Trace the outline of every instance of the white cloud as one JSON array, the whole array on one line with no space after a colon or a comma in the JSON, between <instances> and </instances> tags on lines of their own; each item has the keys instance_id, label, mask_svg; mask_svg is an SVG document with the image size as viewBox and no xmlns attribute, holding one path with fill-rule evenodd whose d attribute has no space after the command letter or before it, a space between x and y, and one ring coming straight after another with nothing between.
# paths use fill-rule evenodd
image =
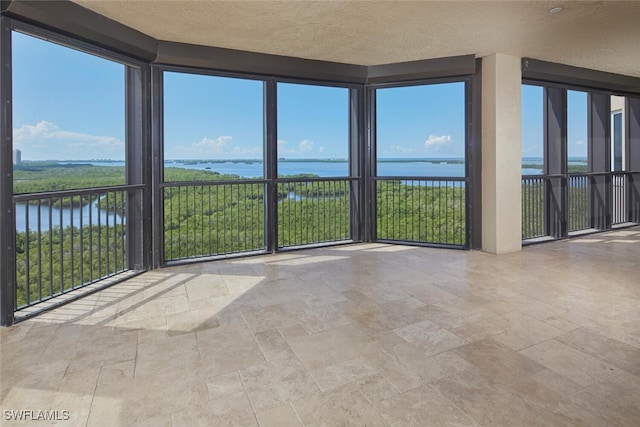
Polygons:
<instances>
[{"instance_id":1,"label":"white cloud","mask_svg":"<svg viewBox=\"0 0 640 427\"><path fill-rule=\"evenodd\" d=\"M576 143L576 145L584 145L585 143L585 142L581 140L577 140Z\"/></svg>"},{"instance_id":2,"label":"white cloud","mask_svg":"<svg viewBox=\"0 0 640 427\"><path fill-rule=\"evenodd\" d=\"M278 140L278 156L282 157L287 156L293 157L298 156L305 154L311 154L314 150L314 142L310 140L306 139L299 142L297 146L290 148L287 140ZM324 147L319 147L316 151L321 154L324 150Z\"/></svg>"},{"instance_id":3,"label":"white cloud","mask_svg":"<svg viewBox=\"0 0 640 427\"><path fill-rule=\"evenodd\" d=\"M34 125L26 124L18 128L13 129L13 140L15 147L23 150L23 158L36 160L53 159L85 160L93 158L105 158L120 159L124 158L124 149L125 143L121 139L111 136L101 136L61 129L54 123L43 120Z\"/></svg>"},{"instance_id":4,"label":"white cloud","mask_svg":"<svg viewBox=\"0 0 640 427\"><path fill-rule=\"evenodd\" d=\"M27 145L31 143L41 143L43 140L64 141L70 146L81 147L124 147L124 142L117 138L109 136L100 136L70 131L62 130L55 124L47 121L41 121L34 125L24 125L19 128L13 130L14 143L18 145L24 144Z\"/></svg>"},{"instance_id":5,"label":"white cloud","mask_svg":"<svg viewBox=\"0 0 640 427\"><path fill-rule=\"evenodd\" d=\"M413 149L408 147L404 147L399 145L391 145L390 148L390 153L397 154L409 154L413 152Z\"/></svg>"},{"instance_id":6,"label":"white cloud","mask_svg":"<svg viewBox=\"0 0 640 427\"><path fill-rule=\"evenodd\" d=\"M313 148L314 143L312 141L308 140L304 140L299 143L299 152L302 152L300 153L311 151Z\"/></svg>"},{"instance_id":7,"label":"white cloud","mask_svg":"<svg viewBox=\"0 0 640 427\"><path fill-rule=\"evenodd\" d=\"M228 149L227 147L233 138L230 136L220 136L214 139L210 139L205 137L200 141L192 145L195 150L204 154L224 154Z\"/></svg>"},{"instance_id":8,"label":"white cloud","mask_svg":"<svg viewBox=\"0 0 640 427\"><path fill-rule=\"evenodd\" d=\"M425 142L425 148L429 149L432 148L437 151L440 147L449 143L452 141L451 135L443 135L439 136L433 135L429 135L428 139Z\"/></svg>"},{"instance_id":9,"label":"white cloud","mask_svg":"<svg viewBox=\"0 0 640 427\"><path fill-rule=\"evenodd\" d=\"M165 158L170 159L187 159L242 158L257 158L261 157L262 151L262 146L244 147L234 144L233 137L228 135L222 135L215 138L211 138L203 137L200 141L190 144L185 144L167 145L165 148Z\"/></svg>"}]
</instances>

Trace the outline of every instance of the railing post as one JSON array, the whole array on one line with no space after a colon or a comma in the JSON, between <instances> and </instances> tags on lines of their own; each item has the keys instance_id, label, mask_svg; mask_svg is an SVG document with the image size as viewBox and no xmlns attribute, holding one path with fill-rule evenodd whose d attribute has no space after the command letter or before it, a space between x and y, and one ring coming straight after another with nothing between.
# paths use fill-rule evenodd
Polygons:
<instances>
[{"instance_id":1,"label":"railing post","mask_svg":"<svg viewBox=\"0 0 640 427\"><path fill-rule=\"evenodd\" d=\"M375 241L377 238L376 226L377 222L376 217L377 213L376 208L376 188L377 182L373 179L377 175L376 132L376 93L374 88L365 86L364 100L365 110L365 127L363 130L365 135L364 146L364 168L362 177L363 181L364 195L364 231L362 237L363 241Z\"/></svg>"},{"instance_id":2,"label":"railing post","mask_svg":"<svg viewBox=\"0 0 640 427\"><path fill-rule=\"evenodd\" d=\"M364 220L365 192L364 188L365 184L364 174L366 159L365 139L363 130L365 126L364 103L364 91L362 87L349 89L350 118L349 123L349 130L350 134L349 141L349 174L350 178L359 177L357 181L349 181L348 183L350 194L350 229L351 239L355 241L362 241L364 236Z\"/></svg>"},{"instance_id":3,"label":"railing post","mask_svg":"<svg viewBox=\"0 0 640 427\"><path fill-rule=\"evenodd\" d=\"M275 253L278 247L278 185L277 176L278 172L277 167L278 160L277 149L277 83L275 79L271 78L264 83L264 136L265 140L264 145L264 174L267 181L265 199L265 240L267 251Z\"/></svg>"},{"instance_id":4,"label":"railing post","mask_svg":"<svg viewBox=\"0 0 640 427\"><path fill-rule=\"evenodd\" d=\"M0 256L0 264L0 323L4 326L11 325L14 321L14 315L16 300L15 253L15 222L13 202L13 164L12 117L12 78L11 27L9 18L2 16L0 20L0 146Z\"/></svg>"},{"instance_id":5,"label":"railing post","mask_svg":"<svg viewBox=\"0 0 640 427\"><path fill-rule=\"evenodd\" d=\"M597 174L591 176L590 203L590 227L602 230L609 230L612 224L611 193L611 146L610 141L611 119L611 95L603 93L592 92L588 93L588 160L589 172Z\"/></svg>"},{"instance_id":6,"label":"railing post","mask_svg":"<svg viewBox=\"0 0 640 427\"><path fill-rule=\"evenodd\" d=\"M150 190L150 194L152 210L151 232L150 236L151 244L151 268L159 268L165 261L164 234L164 189L161 185L164 181L163 127L163 72L159 67L152 65L150 73L151 85L151 115L150 119L151 125L151 181L147 188Z\"/></svg>"},{"instance_id":7,"label":"railing post","mask_svg":"<svg viewBox=\"0 0 640 427\"><path fill-rule=\"evenodd\" d=\"M545 234L556 239L566 238L568 231L568 198L566 174L567 170L567 89L552 87L544 87L544 175L560 175L564 177L549 177L545 182L544 208L545 212Z\"/></svg>"},{"instance_id":8,"label":"railing post","mask_svg":"<svg viewBox=\"0 0 640 427\"><path fill-rule=\"evenodd\" d=\"M151 236L152 232L151 199L150 183L152 178L150 136L149 106L150 102L149 69L146 65L140 68L126 66L126 160L125 164L126 172L126 184L131 185L142 184L146 186L144 190L129 191L127 195L126 212L127 236L127 268L134 270L144 270L150 267L151 261Z\"/></svg>"}]
</instances>

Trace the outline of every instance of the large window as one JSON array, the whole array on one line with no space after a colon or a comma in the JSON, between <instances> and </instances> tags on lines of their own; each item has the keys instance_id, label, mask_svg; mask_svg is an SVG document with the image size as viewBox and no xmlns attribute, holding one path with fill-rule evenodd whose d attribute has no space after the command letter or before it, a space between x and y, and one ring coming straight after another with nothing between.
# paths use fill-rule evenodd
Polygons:
<instances>
[{"instance_id":1,"label":"large window","mask_svg":"<svg viewBox=\"0 0 640 427\"><path fill-rule=\"evenodd\" d=\"M128 239L128 201L131 196L139 195L140 189L119 187L125 185L126 135L126 88L125 77L126 65L19 32L13 31L12 39L13 148L14 204L16 235L15 246L16 296L17 308L24 307L128 270L129 260Z\"/></svg>"},{"instance_id":2,"label":"large window","mask_svg":"<svg viewBox=\"0 0 640 427\"><path fill-rule=\"evenodd\" d=\"M263 85L263 81L164 71L164 181L163 185L164 259L172 260L262 250L265 246L264 231L264 219L265 215Z\"/></svg>"},{"instance_id":3,"label":"large window","mask_svg":"<svg viewBox=\"0 0 640 427\"><path fill-rule=\"evenodd\" d=\"M376 150L375 205L376 236L379 240L402 241L467 246L467 215L466 192L467 188L465 82L450 83L401 87L380 88L376 90Z\"/></svg>"},{"instance_id":4,"label":"large window","mask_svg":"<svg viewBox=\"0 0 640 427\"><path fill-rule=\"evenodd\" d=\"M346 240L351 238L350 222L352 182L349 178L349 88L282 83L277 86L277 107L278 127L277 150L277 169L279 180L277 187L278 234L277 247L286 247Z\"/></svg>"}]
</instances>

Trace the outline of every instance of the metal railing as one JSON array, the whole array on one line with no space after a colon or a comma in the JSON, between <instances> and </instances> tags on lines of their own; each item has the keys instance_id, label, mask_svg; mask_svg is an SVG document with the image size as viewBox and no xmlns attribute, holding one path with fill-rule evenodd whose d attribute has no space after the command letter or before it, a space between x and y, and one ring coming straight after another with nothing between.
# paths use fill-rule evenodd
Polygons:
<instances>
[{"instance_id":1,"label":"metal railing","mask_svg":"<svg viewBox=\"0 0 640 427\"><path fill-rule=\"evenodd\" d=\"M278 247L282 248L314 244L319 244L346 241L351 238L350 227L351 193L351 186L358 178L279 178L277 186L278 198Z\"/></svg>"},{"instance_id":2,"label":"metal railing","mask_svg":"<svg viewBox=\"0 0 640 427\"><path fill-rule=\"evenodd\" d=\"M587 230L592 228L590 217L590 196L592 177L586 173L569 174L566 181L568 196L568 232L570 233L578 231Z\"/></svg>"},{"instance_id":3,"label":"metal railing","mask_svg":"<svg viewBox=\"0 0 640 427\"><path fill-rule=\"evenodd\" d=\"M546 236L545 211L545 197L547 176L539 175L526 175L522 177L522 240L539 238Z\"/></svg>"},{"instance_id":4,"label":"metal railing","mask_svg":"<svg viewBox=\"0 0 640 427\"><path fill-rule=\"evenodd\" d=\"M623 172L612 172L612 201L613 205L612 218L612 224L617 225L626 223L629 221L628 214L628 209L627 198L628 188L627 183L629 178L627 173Z\"/></svg>"},{"instance_id":5,"label":"metal railing","mask_svg":"<svg viewBox=\"0 0 640 427\"><path fill-rule=\"evenodd\" d=\"M463 247L467 246L467 178L453 177L374 177L376 200L376 231L378 240L430 244Z\"/></svg>"},{"instance_id":6,"label":"metal railing","mask_svg":"<svg viewBox=\"0 0 640 427\"><path fill-rule=\"evenodd\" d=\"M264 226L265 206L265 180L235 180L228 181L194 182L179 182L165 183L161 185L164 199L164 261L180 260L265 250Z\"/></svg>"},{"instance_id":7,"label":"metal railing","mask_svg":"<svg viewBox=\"0 0 640 427\"><path fill-rule=\"evenodd\" d=\"M115 275L128 270L127 251L127 227L126 222L128 197L131 192L142 191L142 186L119 186L98 188L40 193L18 194L13 196L16 228L16 306L18 310L38 303Z\"/></svg>"},{"instance_id":8,"label":"metal railing","mask_svg":"<svg viewBox=\"0 0 640 427\"><path fill-rule=\"evenodd\" d=\"M629 212L629 184L633 172L573 173L566 175L528 175L522 176L522 240L533 239L546 236L546 224L545 201L548 194L548 185L551 178L561 179L561 186L566 189L567 211L563 216L567 220L567 233L575 233L587 230L603 230L608 228L607 222L602 219L603 215L610 215L611 219L610 226L630 223ZM601 196L595 201L601 203L595 220L593 216L592 207L594 191Z\"/></svg>"}]
</instances>

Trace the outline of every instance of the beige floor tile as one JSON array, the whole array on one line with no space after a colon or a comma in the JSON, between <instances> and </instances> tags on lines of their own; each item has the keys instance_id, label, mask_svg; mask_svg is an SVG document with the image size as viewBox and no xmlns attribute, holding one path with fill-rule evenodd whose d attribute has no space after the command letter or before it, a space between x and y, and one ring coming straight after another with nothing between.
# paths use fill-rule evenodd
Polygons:
<instances>
[{"instance_id":1,"label":"beige floor tile","mask_svg":"<svg viewBox=\"0 0 640 427\"><path fill-rule=\"evenodd\" d=\"M584 328L580 328L563 335L555 339L574 348L617 367L640 376L640 349L634 347L617 340L604 336L600 334Z\"/></svg>"},{"instance_id":2,"label":"beige floor tile","mask_svg":"<svg viewBox=\"0 0 640 427\"><path fill-rule=\"evenodd\" d=\"M640 419L640 407L638 403L640 400L640 376L619 370L601 381L593 384L578 392L571 396L572 401L585 408L596 413L613 425L633 425L634 420Z\"/></svg>"},{"instance_id":3,"label":"beige floor tile","mask_svg":"<svg viewBox=\"0 0 640 427\"><path fill-rule=\"evenodd\" d=\"M113 334L108 337L99 337L89 343L85 346L77 347L67 369L67 372L74 372L97 367L118 362L134 359L137 351L138 339L138 331L123 333Z\"/></svg>"},{"instance_id":4,"label":"beige floor tile","mask_svg":"<svg viewBox=\"0 0 640 427\"><path fill-rule=\"evenodd\" d=\"M582 389L582 387L550 370L546 369L532 376L510 385L510 388L514 390L529 403L543 408L559 416L567 425L576 426L605 426L607 423L596 413L578 405L569 397L576 392Z\"/></svg>"},{"instance_id":5,"label":"beige floor tile","mask_svg":"<svg viewBox=\"0 0 640 427\"><path fill-rule=\"evenodd\" d=\"M242 314L250 328L251 328L257 332L261 332L295 324L299 322L290 311L280 305L275 305L273 306L263 307L256 309L241 309Z\"/></svg>"},{"instance_id":6,"label":"beige floor tile","mask_svg":"<svg viewBox=\"0 0 640 427\"><path fill-rule=\"evenodd\" d=\"M293 314L299 323L311 334L337 328L346 326L352 323L352 319L347 316L339 307L332 304L324 304L320 305L316 305L300 310L293 311Z\"/></svg>"},{"instance_id":7,"label":"beige floor tile","mask_svg":"<svg viewBox=\"0 0 640 427\"><path fill-rule=\"evenodd\" d=\"M489 320L483 320L471 323L465 325L451 330L454 334L468 342L478 341L489 337L503 333L505 329L494 323Z\"/></svg>"},{"instance_id":8,"label":"beige floor tile","mask_svg":"<svg viewBox=\"0 0 640 427\"><path fill-rule=\"evenodd\" d=\"M256 416L260 427L302 427L302 424L296 412L290 403L284 403L263 411L257 411Z\"/></svg>"},{"instance_id":9,"label":"beige floor tile","mask_svg":"<svg viewBox=\"0 0 640 427\"><path fill-rule=\"evenodd\" d=\"M263 410L282 403L319 393L320 389L308 372L295 357L280 359L272 361L268 364L256 366L240 370L240 375L254 410Z\"/></svg>"},{"instance_id":10,"label":"beige floor tile","mask_svg":"<svg viewBox=\"0 0 640 427\"><path fill-rule=\"evenodd\" d=\"M174 369L181 366L187 366L198 363L200 359L196 338L194 332L164 339L146 342L139 344L136 357L135 376L140 377L165 371Z\"/></svg>"},{"instance_id":11,"label":"beige floor tile","mask_svg":"<svg viewBox=\"0 0 640 427\"><path fill-rule=\"evenodd\" d=\"M135 368L135 360L133 359L131 360L104 365L102 366L99 378L99 383L104 384L121 381L125 378L130 378L134 376Z\"/></svg>"},{"instance_id":12,"label":"beige floor tile","mask_svg":"<svg viewBox=\"0 0 640 427\"><path fill-rule=\"evenodd\" d=\"M400 328L393 331L408 342L423 348L427 356L437 354L458 347L467 343L465 340L457 336L451 332L430 321L427 320Z\"/></svg>"},{"instance_id":13,"label":"beige floor tile","mask_svg":"<svg viewBox=\"0 0 640 427\"><path fill-rule=\"evenodd\" d=\"M316 382L323 391L339 387L343 385L370 377L378 373L365 357L352 359L311 371L310 373Z\"/></svg>"},{"instance_id":14,"label":"beige floor tile","mask_svg":"<svg viewBox=\"0 0 640 427\"><path fill-rule=\"evenodd\" d=\"M53 401L52 408L61 411L68 411L69 415L69 419L63 423L64 425L75 426L85 426L88 420L94 393L97 383L100 369L96 368L90 370L77 372L66 375Z\"/></svg>"},{"instance_id":15,"label":"beige floor tile","mask_svg":"<svg viewBox=\"0 0 640 427\"><path fill-rule=\"evenodd\" d=\"M241 420L252 417L253 411L250 402L239 375L237 371L219 376L206 378L206 382L210 404L207 412L218 417L225 417L230 420Z\"/></svg>"},{"instance_id":16,"label":"beige floor tile","mask_svg":"<svg viewBox=\"0 0 640 427\"><path fill-rule=\"evenodd\" d=\"M375 374L358 380L357 379L354 383L369 402L375 403L381 400L389 398L398 394L397 389L385 378L379 374Z\"/></svg>"},{"instance_id":17,"label":"beige floor tile","mask_svg":"<svg viewBox=\"0 0 640 427\"><path fill-rule=\"evenodd\" d=\"M410 344L400 344L379 353L369 356L368 359L375 369L399 391L403 392L417 387L423 384L427 384L442 378L462 371L472 366L471 364L453 352L448 352L429 357L425 356L422 349Z\"/></svg>"},{"instance_id":18,"label":"beige floor tile","mask_svg":"<svg viewBox=\"0 0 640 427\"><path fill-rule=\"evenodd\" d=\"M269 362L278 359L285 359L294 356L293 352L281 334L278 330L270 330L267 331L255 333L255 338L265 358Z\"/></svg>"},{"instance_id":19,"label":"beige floor tile","mask_svg":"<svg viewBox=\"0 0 640 427\"><path fill-rule=\"evenodd\" d=\"M168 315L167 318L167 332L168 336L172 336L192 332L213 328L220 326L220 322L215 311L205 308L206 309L192 310L187 312Z\"/></svg>"},{"instance_id":20,"label":"beige floor tile","mask_svg":"<svg viewBox=\"0 0 640 427\"><path fill-rule=\"evenodd\" d=\"M472 368L461 373L441 379L433 384L434 388L481 426L538 426L542 427L557 426L566 426L562 418L544 409L529 403L504 385L491 381L488 377L479 374L478 369Z\"/></svg>"},{"instance_id":21,"label":"beige floor tile","mask_svg":"<svg viewBox=\"0 0 640 427\"><path fill-rule=\"evenodd\" d=\"M555 327L520 312L510 312L510 313L490 319L489 322L502 329L502 333L492 336L494 340L502 343L515 350L519 350L561 335L563 331Z\"/></svg>"},{"instance_id":22,"label":"beige floor tile","mask_svg":"<svg viewBox=\"0 0 640 427\"><path fill-rule=\"evenodd\" d=\"M292 338L287 340L296 355L305 366L309 369L317 369L344 361L367 354L373 353L382 350L374 338L365 334L356 326L350 325L344 327L309 335Z\"/></svg>"},{"instance_id":23,"label":"beige floor tile","mask_svg":"<svg viewBox=\"0 0 640 427\"><path fill-rule=\"evenodd\" d=\"M382 426L388 427L388 424L377 411L373 405L365 398L355 385L349 384L344 386L315 395L308 398L294 401L293 405L300 418L305 426L344 426L348 425L374 427Z\"/></svg>"},{"instance_id":24,"label":"beige floor tile","mask_svg":"<svg viewBox=\"0 0 640 427\"><path fill-rule=\"evenodd\" d=\"M507 384L515 382L523 378L534 374L544 369L542 365L533 360L528 358L508 347L496 341L491 338L487 338L458 348L454 350L456 354L478 368L484 375L491 378L495 381L500 383Z\"/></svg>"},{"instance_id":25,"label":"beige floor tile","mask_svg":"<svg viewBox=\"0 0 640 427\"><path fill-rule=\"evenodd\" d=\"M615 367L592 357L587 354L573 348L556 340L550 340L520 351L521 354L557 373L562 375L580 385L585 386L601 380L612 374L616 369Z\"/></svg>"},{"instance_id":26,"label":"beige floor tile","mask_svg":"<svg viewBox=\"0 0 640 427\"><path fill-rule=\"evenodd\" d=\"M391 426L409 426L422 427L426 425L451 426L478 426L475 422L434 389L426 384L418 388L408 391L389 399L378 402L375 406Z\"/></svg>"},{"instance_id":27,"label":"beige floor tile","mask_svg":"<svg viewBox=\"0 0 640 427\"><path fill-rule=\"evenodd\" d=\"M584 409L593 412L608 422L606 426L636 427L640 418L640 408L637 403L637 395L633 396L636 400L630 404L627 399L620 399L618 395L609 396L600 394L601 390L588 387L571 396L571 400Z\"/></svg>"},{"instance_id":28,"label":"beige floor tile","mask_svg":"<svg viewBox=\"0 0 640 427\"><path fill-rule=\"evenodd\" d=\"M255 339L251 330L246 327L235 325L223 325L217 328L196 332L196 336L201 359L203 365L206 369L208 375L219 375L262 364L266 361Z\"/></svg>"},{"instance_id":29,"label":"beige floor tile","mask_svg":"<svg viewBox=\"0 0 640 427\"><path fill-rule=\"evenodd\" d=\"M190 279L184 283L184 285L189 301L193 301L230 295L224 281L220 275L214 274L200 274Z\"/></svg>"}]
</instances>

